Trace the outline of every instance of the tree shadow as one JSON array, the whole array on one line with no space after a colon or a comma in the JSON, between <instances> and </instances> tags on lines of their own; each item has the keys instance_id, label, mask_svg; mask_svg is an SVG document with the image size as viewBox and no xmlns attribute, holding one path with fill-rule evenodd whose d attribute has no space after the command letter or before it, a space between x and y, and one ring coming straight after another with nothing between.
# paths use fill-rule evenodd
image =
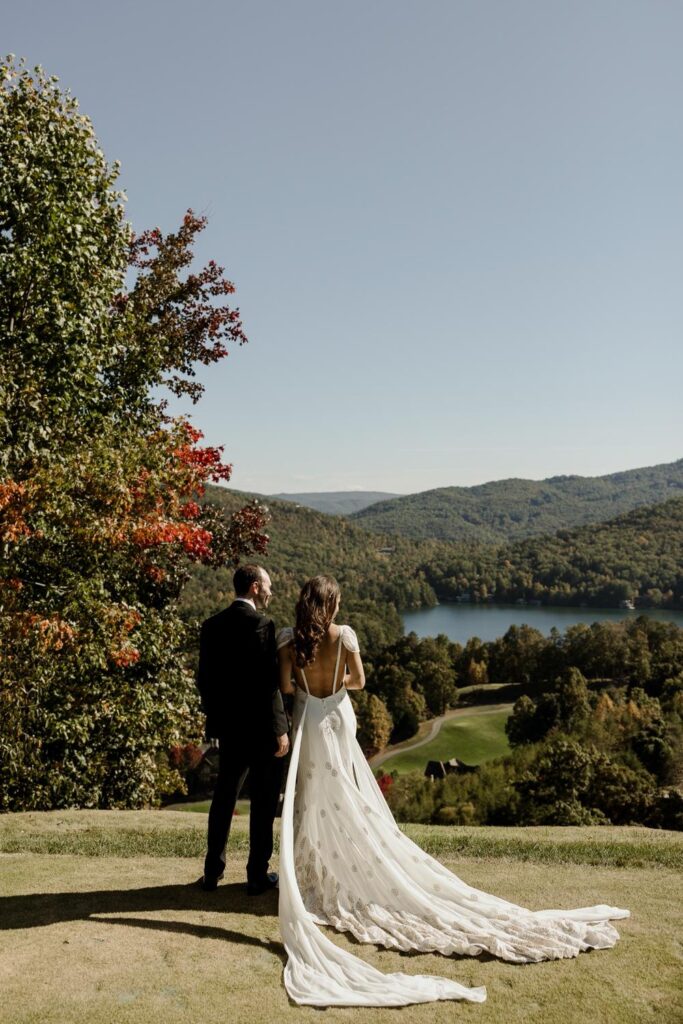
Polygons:
<instances>
[{"instance_id":1,"label":"tree shadow","mask_svg":"<svg viewBox=\"0 0 683 1024\"><path fill-rule=\"evenodd\" d=\"M254 916L277 916L277 890L271 890L257 897L247 896L245 884L233 883L218 887L214 892L206 893L194 882L190 884L165 885L131 889L29 894L0 897L0 931L48 926L60 922L95 920L184 933L197 937L208 937L261 946L283 958L285 953L281 944L263 941L252 936L222 928L180 921L167 921L138 918L100 916L165 910L239 913Z\"/></svg>"},{"instance_id":2,"label":"tree shadow","mask_svg":"<svg viewBox=\"0 0 683 1024\"><path fill-rule=\"evenodd\" d=\"M145 918L113 917L100 918L96 916L87 918L88 920L112 924L137 927L152 930L169 932L173 934L186 934L200 939L213 938L261 948L278 957L285 966L287 958L283 944L279 942L262 940L254 936L223 928L176 921L165 921Z\"/></svg>"},{"instance_id":3,"label":"tree shadow","mask_svg":"<svg viewBox=\"0 0 683 1024\"><path fill-rule=\"evenodd\" d=\"M48 926L59 922L90 921L187 935L197 938L212 938L261 948L278 957L284 965L287 959L283 944L217 926L177 920L164 920L125 916L131 913L162 911L208 911L256 916L278 916L278 890L270 890L258 897L247 896L245 883L221 884L215 892L207 893L194 883L154 886L135 889L99 890L80 892L40 893L0 897L0 931ZM387 948L377 944L360 943L350 932L340 932L330 926L324 926L322 930L332 939L342 934L352 947L373 946L379 951ZM393 950L407 960L425 955L423 950ZM475 958L481 963L497 959L484 951ZM447 957L453 960L472 960L471 956L454 953Z\"/></svg>"}]
</instances>

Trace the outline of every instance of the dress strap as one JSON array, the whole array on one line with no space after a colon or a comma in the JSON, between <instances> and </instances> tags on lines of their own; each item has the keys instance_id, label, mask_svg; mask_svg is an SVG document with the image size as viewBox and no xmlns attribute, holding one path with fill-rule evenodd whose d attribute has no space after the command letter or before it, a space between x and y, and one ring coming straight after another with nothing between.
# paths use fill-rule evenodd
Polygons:
<instances>
[{"instance_id":1,"label":"dress strap","mask_svg":"<svg viewBox=\"0 0 683 1024\"><path fill-rule=\"evenodd\" d=\"M333 684L333 688L332 693L335 694L337 687L337 679L339 668L341 655L343 627L340 627L340 632L339 636L338 645L337 655L334 673Z\"/></svg>"},{"instance_id":2,"label":"dress strap","mask_svg":"<svg viewBox=\"0 0 683 1024\"><path fill-rule=\"evenodd\" d=\"M300 669L302 677L306 690L307 693L310 697L310 692L306 678L305 673L303 668Z\"/></svg>"}]
</instances>

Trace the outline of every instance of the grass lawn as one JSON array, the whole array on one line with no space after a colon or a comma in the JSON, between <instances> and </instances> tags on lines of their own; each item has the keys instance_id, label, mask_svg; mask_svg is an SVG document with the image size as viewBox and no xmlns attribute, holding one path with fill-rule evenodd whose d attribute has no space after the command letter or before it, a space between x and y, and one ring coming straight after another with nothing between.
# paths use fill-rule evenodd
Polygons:
<instances>
[{"instance_id":1,"label":"grass lawn","mask_svg":"<svg viewBox=\"0 0 683 1024\"><path fill-rule=\"evenodd\" d=\"M164 810L208 814L211 802L211 799L200 800L200 801L171 804L164 808ZM236 804L235 810L237 815L249 815L250 801L247 799L239 799Z\"/></svg>"},{"instance_id":2,"label":"grass lawn","mask_svg":"<svg viewBox=\"0 0 683 1024\"><path fill-rule=\"evenodd\" d=\"M505 755L510 750L505 731L505 724L510 710L490 711L483 707L475 709L471 713L444 721L436 738L428 743L390 758L383 762L382 769L388 773L394 770L404 773L417 770L423 772L428 760L447 760L454 756L468 764L478 764Z\"/></svg>"},{"instance_id":3,"label":"grass lawn","mask_svg":"<svg viewBox=\"0 0 683 1024\"><path fill-rule=\"evenodd\" d=\"M137 1024L204 1020L261 1024L279 1021L345 1021L363 1024L403 1021L443 1024L456 1018L471 1024L636 1024L654 1020L666 1024L681 1021L680 976L682 955L683 907L679 899L683 853L683 835L639 829L478 829L405 827L422 845L447 851L440 859L467 882L530 907L570 907L600 902L629 907L633 917L617 924L622 938L614 949L583 954L576 959L525 965L506 964L493 959L399 953L357 943L330 930L331 938L384 971L442 974L469 985L487 985L488 1001L481 1005L447 1002L396 1009L333 1008L322 1010L290 1004L281 980L285 955L278 932L276 893L248 899L244 889L247 821L235 819L226 882L210 895L192 885L200 874L205 819L200 815L170 812L71 812L0 816L0 857L0 1020L5 1024ZM172 833L182 849L201 839L188 856L173 855ZM598 866L586 866L585 855L603 847ZM136 852L155 845L161 856Z\"/></svg>"}]
</instances>

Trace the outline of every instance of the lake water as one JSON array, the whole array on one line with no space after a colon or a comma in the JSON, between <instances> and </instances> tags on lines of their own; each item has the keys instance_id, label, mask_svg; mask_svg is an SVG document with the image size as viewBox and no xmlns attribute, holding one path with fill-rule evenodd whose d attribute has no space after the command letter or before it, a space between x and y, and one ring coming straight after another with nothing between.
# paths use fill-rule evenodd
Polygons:
<instances>
[{"instance_id":1,"label":"lake water","mask_svg":"<svg viewBox=\"0 0 683 1024\"><path fill-rule=\"evenodd\" d=\"M683 611L650 609L645 612L638 610L565 607L543 607L494 604L471 605L467 604L447 603L433 608L404 612L402 616L406 633L414 631L420 638L444 634L454 641L465 644L469 638L476 636L483 641L493 640L504 635L509 626L527 624L548 635L553 626L563 632L566 627L579 623L591 623L597 621L619 621L645 614L656 620L672 622L683 628Z\"/></svg>"}]
</instances>

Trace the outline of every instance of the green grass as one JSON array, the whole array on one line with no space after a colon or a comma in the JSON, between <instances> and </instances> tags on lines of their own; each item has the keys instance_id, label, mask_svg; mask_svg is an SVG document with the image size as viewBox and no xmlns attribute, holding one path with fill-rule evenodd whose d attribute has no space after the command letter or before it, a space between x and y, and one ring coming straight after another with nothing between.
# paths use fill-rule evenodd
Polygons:
<instances>
[{"instance_id":1,"label":"green grass","mask_svg":"<svg viewBox=\"0 0 683 1024\"><path fill-rule=\"evenodd\" d=\"M200 801L171 804L163 808L164 810L194 813L208 813L211 803L210 799ZM250 802L246 799L241 799L237 801L235 810L238 816L249 814Z\"/></svg>"},{"instance_id":2,"label":"green grass","mask_svg":"<svg viewBox=\"0 0 683 1024\"><path fill-rule=\"evenodd\" d=\"M660 867L683 870L683 833L635 827L483 827L431 826L408 824L400 828L433 855L447 857L462 856L479 860L503 860L541 864L586 864L617 868ZM162 810L158 811L59 811L0 815L0 853L26 853L131 858L142 856L162 858L202 858L206 837L206 819L205 815ZM248 851L248 815L233 818L229 849L238 855ZM279 821L276 821L275 850L279 849Z\"/></svg>"},{"instance_id":3,"label":"green grass","mask_svg":"<svg viewBox=\"0 0 683 1024\"><path fill-rule=\"evenodd\" d=\"M506 755L510 750L505 731L505 723L509 715L509 710L491 711L476 708L472 713L444 721L435 739L415 749L400 753L383 762L382 767L385 772L397 771L404 773L417 770L423 772L428 760L447 760L454 756L465 763L474 765Z\"/></svg>"},{"instance_id":4,"label":"green grass","mask_svg":"<svg viewBox=\"0 0 683 1024\"><path fill-rule=\"evenodd\" d=\"M443 1002L396 1009L299 1007L288 1000L281 976L286 956L279 933L275 892L253 900L244 893L246 852L231 847L226 878L215 893L204 893L193 885L201 869L201 859L176 857L51 855L20 851L0 855L0 957L3 998L0 1007L2 1024L182 1024L199 1019L233 1024L314 1024L322 1019L331 1024L453 1024L596 1024L673 1024L681 1019L680 966L683 907L675 895L680 889L681 875L662 867L634 868L587 867L586 863L513 864L507 857L480 859L473 844L463 856L442 856L444 864L472 885L532 908L577 906L601 902L630 908L633 917L616 923L621 939L613 949L581 954L578 958L525 965L508 964L492 958L406 954L356 942L327 928L330 939L382 970L444 975L467 985L486 985L489 997L483 1005ZM130 835L155 832L164 812L136 813L99 812L109 816L102 832ZM0 831L18 836L11 818L22 818L25 838L53 835L57 824L53 815L0 817ZM592 841L629 846L643 843L646 830L588 829ZM97 812L73 812L62 817L61 834L85 837ZM579 829L535 830L537 846L564 845ZM167 812L183 835L194 832L195 815ZM680 846L681 837L660 832L652 844ZM443 830L419 829L425 843L433 835L438 846ZM472 840L482 830L467 830Z\"/></svg>"}]
</instances>

